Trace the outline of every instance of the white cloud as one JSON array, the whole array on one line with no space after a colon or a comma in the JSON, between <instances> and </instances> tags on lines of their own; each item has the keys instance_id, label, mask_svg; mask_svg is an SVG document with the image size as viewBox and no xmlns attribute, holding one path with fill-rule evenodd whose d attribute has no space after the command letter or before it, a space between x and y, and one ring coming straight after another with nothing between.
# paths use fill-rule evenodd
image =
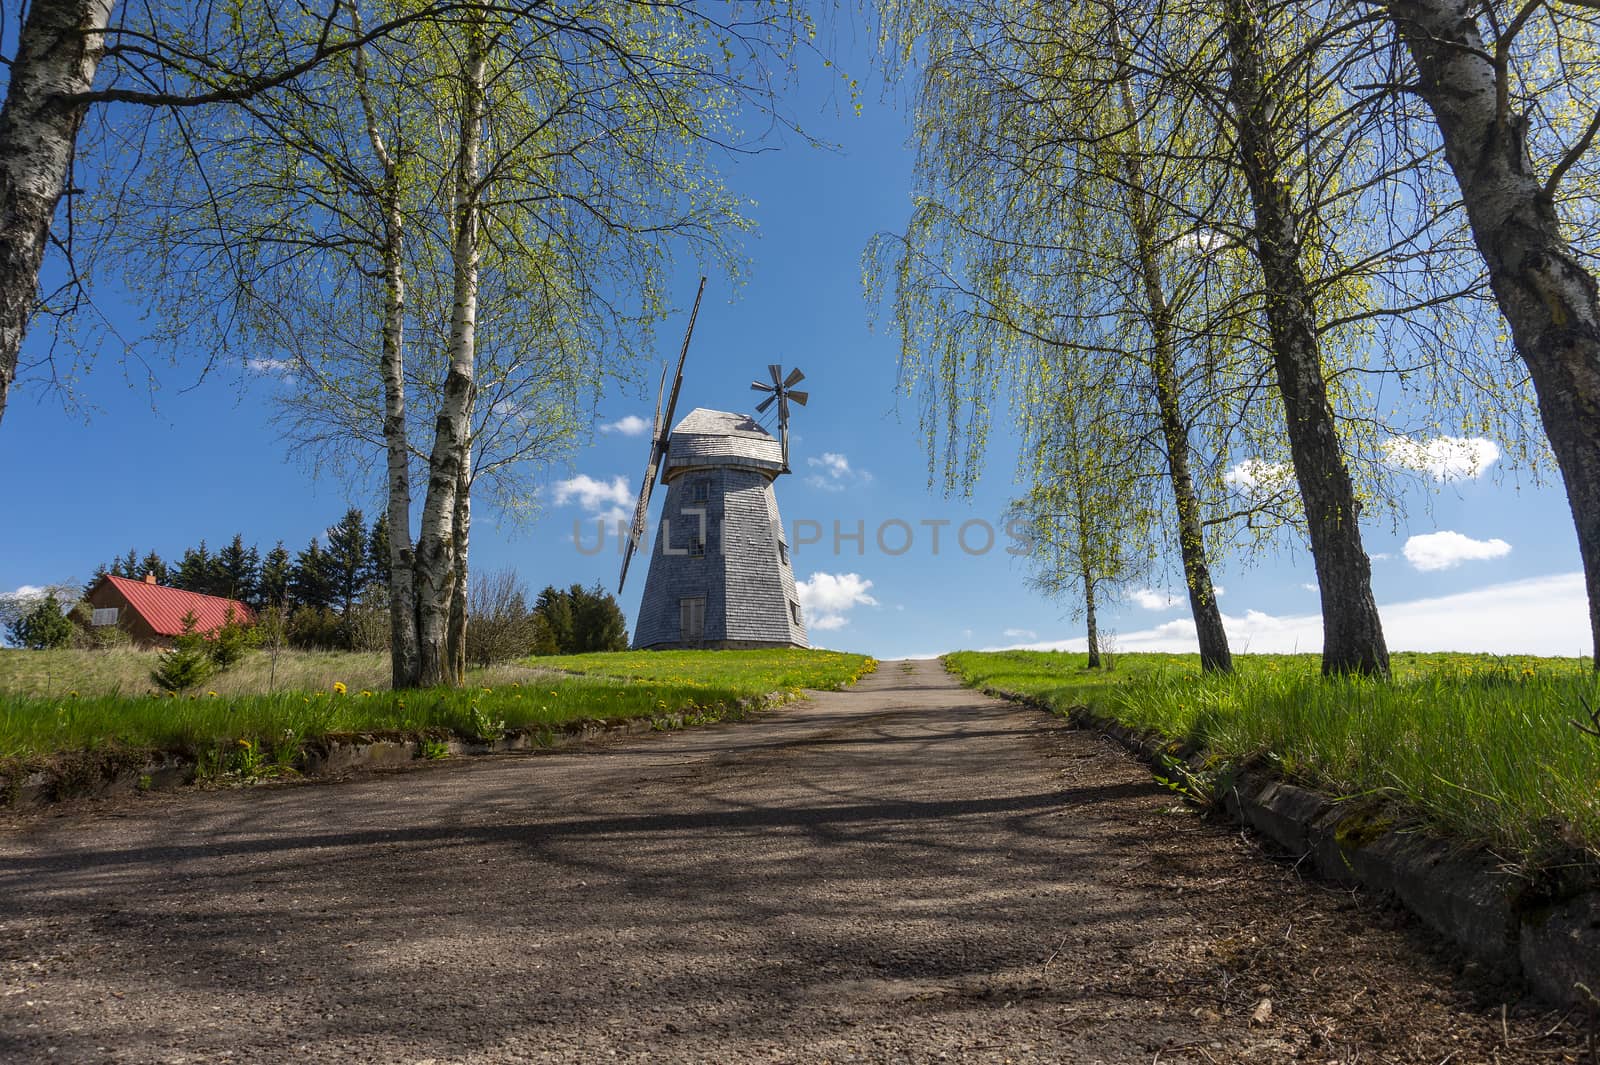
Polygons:
<instances>
[{"instance_id":1,"label":"white cloud","mask_svg":"<svg viewBox=\"0 0 1600 1065\"><path fill-rule=\"evenodd\" d=\"M1384 444L1383 449L1389 462L1399 468L1425 473L1437 481L1444 482L1472 479L1481 475L1501 457L1501 450L1494 441L1481 437L1459 437L1443 435L1423 440L1397 436Z\"/></svg>"},{"instance_id":2,"label":"white cloud","mask_svg":"<svg viewBox=\"0 0 1600 1065\"><path fill-rule=\"evenodd\" d=\"M1038 636L1037 632L1031 630L1016 628L1006 628L1002 634L1008 638L1015 639L1036 640Z\"/></svg>"},{"instance_id":3,"label":"white cloud","mask_svg":"<svg viewBox=\"0 0 1600 1065\"><path fill-rule=\"evenodd\" d=\"M807 628L811 630L831 630L841 628L849 623L848 612L856 606L878 606L877 600L868 594L873 585L873 581L864 579L855 573L835 574L816 572L808 580L796 582L796 590L805 614Z\"/></svg>"},{"instance_id":4,"label":"white cloud","mask_svg":"<svg viewBox=\"0 0 1600 1065\"><path fill-rule=\"evenodd\" d=\"M270 358L248 358L246 362L246 367L253 372L270 375L285 375L292 372L295 364L293 360Z\"/></svg>"},{"instance_id":5,"label":"white cloud","mask_svg":"<svg viewBox=\"0 0 1600 1065\"><path fill-rule=\"evenodd\" d=\"M1146 610L1159 611L1170 609L1184 601L1179 597L1168 592L1144 588L1140 588L1130 593L1129 597L1134 604Z\"/></svg>"},{"instance_id":6,"label":"white cloud","mask_svg":"<svg viewBox=\"0 0 1600 1065\"><path fill-rule=\"evenodd\" d=\"M1313 583L1302 583L1300 586L1303 590L1314 593L1320 592L1320 589L1318 585Z\"/></svg>"},{"instance_id":7,"label":"white cloud","mask_svg":"<svg viewBox=\"0 0 1600 1065\"><path fill-rule=\"evenodd\" d=\"M618 474L609 482L598 480L587 475L581 474L573 478L556 482L552 486L555 504L560 505L576 500L583 509L593 512L598 512L609 507L630 508L635 502L634 493L624 477Z\"/></svg>"},{"instance_id":8,"label":"white cloud","mask_svg":"<svg viewBox=\"0 0 1600 1065\"><path fill-rule=\"evenodd\" d=\"M1292 467L1286 464L1267 462L1251 457L1236 464L1224 473L1224 482L1245 496L1260 498L1267 497L1291 485L1293 476Z\"/></svg>"},{"instance_id":9,"label":"white cloud","mask_svg":"<svg viewBox=\"0 0 1600 1065\"><path fill-rule=\"evenodd\" d=\"M1438 571L1452 568L1464 562L1500 558L1510 553L1512 545L1501 539L1495 538L1484 541L1476 540L1454 531L1445 530L1436 533L1416 535L1409 538L1404 546L1404 554L1408 562L1419 571Z\"/></svg>"},{"instance_id":10,"label":"white cloud","mask_svg":"<svg viewBox=\"0 0 1600 1065\"><path fill-rule=\"evenodd\" d=\"M807 484L818 489L835 492L842 491L852 483L870 484L873 478L869 471L852 468L846 455L839 453L827 452L819 457L814 456L807 459L807 466L818 471L805 479Z\"/></svg>"},{"instance_id":11,"label":"white cloud","mask_svg":"<svg viewBox=\"0 0 1600 1065\"><path fill-rule=\"evenodd\" d=\"M1475 652L1500 654L1587 655L1591 652L1587 600L1582 573L1570 573L1497 584L1451 595L1380 605L1386 642L1391 650ZM1322 637L1320 614L1277 616L1251 610L1242 617L1223 615L1232 648L1237 653L1320 653ZM1122 651L1195 652L1198 646L1192 620L1184 618L1149 629L1116 635L1116 645ZM1028 644L1026 649L1082 651L1087 647L1084 638Z\"/></svg>"},{"instance_id":12,"label":"white cloud","mask_svg":"<svg viewBox=\"0 0 1600 1065\"><path fill-rule=\"evenodd\" d=\"M627 415L614 422L606 423L599 426L601 433L617 433L624 436L633 437L644 435L652 427L650 422L636 415Z\"/></svg>"},{"instance_id":13,"label":"white cloud","mask_svg":"<svg viewBox=\"0 0 1600 1065\"><path fill-rule=\"evenodd\" d=\"M1370 561L1386 561L1392 559L1393 555L1387 552L1376 552L1369 555Z\"/></svg>"},{"instance_id":14,"label":"white cloud","mask_svg":"<svg viewBox=\"0 0 1600 1065\"><path fill-rule=\"evenodd\" d=\"M1206 255L1226 247L1227 239L1221 232L1204 228L1200 228L1180 235L1173 242L1174 248L1180 252L1195 251Z\"/></svg>"},{"instance_id":15,"label":"white cloud","mask_svg":"<svg viewBox=\"0 0 1600 1065\"><path fill-rule=\"evenodd\" d=\"M42 586L22 585L9 595L10 598L19 599L25 599L42 598L46 593L48 589Z\"/></svg>"}]
</instances>

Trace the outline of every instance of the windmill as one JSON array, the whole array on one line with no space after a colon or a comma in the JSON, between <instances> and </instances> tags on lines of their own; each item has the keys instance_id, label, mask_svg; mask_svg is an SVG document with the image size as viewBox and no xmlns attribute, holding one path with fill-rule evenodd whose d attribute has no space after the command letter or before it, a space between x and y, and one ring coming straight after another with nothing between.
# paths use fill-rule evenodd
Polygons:
<instances>
[{"instance_id":1,"label":"windmill","mask_svg":"<svg viewBox=\"0 0 1600 1065\"><path fill-rule=\"evenodd\" d=\"M809 395L791 390L805 376L797 370L784 377L780 366L771 366L773 385L755 387L772 393L758 410L778 404L781 443L749 415L698 408L673 424L685 359L700 299L698 292L670 390L663 372L645 477L624 554L618 590L622 589L634 554L643 543L652 494L658 480L668 492L653 545L633 641L635 649L795 647L809 646L774 488L776 477L788 472L787 425L790 401L804 405Z\"/></svg>"},{"instance_id":2,"label":"windmill","mask_svg":"<svg viewBox=\"0 0 1600 1065\"><path fill-rule=\"evenodd\" d=\"M788 425L790 401L803 406L808 404L809 393L805 391L796 391L791 387L805 379L805 374L796 367L784 378L780 364L769 364L769 370L772 380L771 386L759 381L751 382L751 390L772 393L756 407L757 413L763 413L776 402L778 407L778 417L782 442L783 472L789 473Z\"/></svg>"}]
</instances>

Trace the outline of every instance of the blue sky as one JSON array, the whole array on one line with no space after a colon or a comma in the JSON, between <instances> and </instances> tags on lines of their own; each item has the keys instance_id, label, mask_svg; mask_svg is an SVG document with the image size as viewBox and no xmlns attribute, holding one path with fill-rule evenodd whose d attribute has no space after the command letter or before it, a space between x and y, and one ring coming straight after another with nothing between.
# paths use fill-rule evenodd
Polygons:
<instances>
[{"instance_id":1,"label":"blue sky","mask_svg":"<svg viewBox=\"0 0 1600 1065\"><path fill-rule=\"evenodd\" d=\"M805 128L840 147L832 152L795 145L732 163L726 172L733 187L753 201L759 232L747 245L754 272L737 292L717 276L709 281L686 371L679 416L698 406L747 411L759 397L747 387L769 361L804 368L812 402L792 419L794 474L777 483L815 643L890 657L1009 645L1081 646L1082 626L1025 586L1025 565L1006 554L1003 537L988 554L969 555L953 542L957 526L976 518L1001 526L1001 512L1014 489L1015 441L997 433L987 473L970 501L931 494L914 402L896 398L896 341L884 328L871 332L861 290L861 253L875 231L899 229L909 215L912 159L906 110L866 79L860 115L834 92L838 72L815 71L794 88L788 105ZM349 501L376 512L379 485L351 491L331 472L316 481L291 462L270 418L272 379L226 369L195 386L196 366L159 367L161 389L152 396L143 375L106 360L78 385L93 414L65 413L56 397L27 381L0 424L0 497L8 501L0 525L0 591L86 577L97 563L135 548L172 558L202 536L215 547L239 531L265 547L281 537L293 551L337 519ZM1575 536L1560 486L1517 486L1490 463L1482 473L1438 481L1431 509L1417 493L1404 528L1369 528L1375 586L1392 648L1587 654L1588 634ZM539 520L530 528L500 526L484 511L474 526L473 565L481 569L514 567L530 587L599 580L614 588L620 559L613 550L586 556L573 543L574 524L617 508L630 509L645 459L646 441L624 419L650 417L658 368L632 393L606 395L592 442L579 449L571 467L551 471ZM1224 559L1217 576L1235 651L1317 650L1319 629L1309 556L1291 548L1244 565ZM1167 594L1180 586L1170 578L1106 610L1101 621L1123 649L1192 649L1186 605ZM914 545L902 555L884 554L874 543L873 531L891 519L911 525ZM662 358L675 354L684 319L680 313L658 331ZM865 525L865 552L831 543L835 520L848 532ZM687 264L674 282L686 313L697 277ZM818 522L823 542L805 546L793 532L797 520ZM637 569L621 602L632 620L644 580ZM845 68L866 71L865 51L847 45Z\"/></svg>"}]
</instances>

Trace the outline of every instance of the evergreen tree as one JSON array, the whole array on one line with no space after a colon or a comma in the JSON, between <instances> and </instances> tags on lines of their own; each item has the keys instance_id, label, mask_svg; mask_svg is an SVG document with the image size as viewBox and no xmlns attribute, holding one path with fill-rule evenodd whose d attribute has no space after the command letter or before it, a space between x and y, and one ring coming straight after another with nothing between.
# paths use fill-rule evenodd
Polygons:
<instances>
[{"instance_id":1,"label":"evergreen tree","mask_svg":"<svg viewBox=\"0 0 1600 1065\"><path fill-rule=\"evenodd\" d=\"M146 554L141 562L137 579L142 579L149 574L153 574L157 584L167 584L170 576L167 565L157 552L153 550Z\"/></svg>"},{"instance_id":2,"label":"evergreen tree","mask_svg":"<svg viewBox=\"0 0 1600 1065\"><path fill-rule=\"evenodd\" d=\"M386 510L374 520L368 540L367 549L367 580L372 583L389 584L392 576L390 558L389 525Z\"/></svg>"},{"instance_id":3,"label":"evergreen tree","mask_svg":"<svg viewBox=\"0 0 1600 1065\"><path fill-rule=\"evenodd\" d=\"M8 631L11 641L19 646L32 650L44 650L65 647L69 644L73 630L73 623L63 615L61 605L55 594L48 594L30 610L8 626Z\"/></svg>"},{"instance_id":4,"label":"evergreen tree","mask_svg":"<svg viewBox=\"0 0 1600 1065\"><path fill-rule=\"evenodd\" d=\"M259 577L260 564L258 551L253 545L247 548L243 543L242 534L236 534L230 544L218 553L214 564L217 590L213 593L229 598L242 600L253 596Z\"/></svg>"},{"instance_id":5,"label":"evergreen tree","mask_svg":"<svg viewBox=\"0 0 1600 1065\"><path fill-rule=\"evenodd\" d=\"M548 585L539 595L535 604L534 613L542 618L552 642L559 653L567 653L574 644L574 617L570 594Z\"/></svg>"},{"instance_id":6,"label":"evergreen tree","mask_svg":"<svg viewBox=\"0 0 1600 1065\"><path fill-rule=\"evenodd\" d=\"M290 581L290 589L294 600L297 604L319 610L327 609L333 601L335 576L330 567L328 554L321 548L318 538L314 537L306 549L299 553L296 558Z\"/></svg>"},{"instance_id":7,"label":"evergreen tree","mask_svg":"<svg viewBox=\"0 0 1600 1065\"><path fill-rule=\"evenodd\" d=\"M141 579L142 575L139 569L139 556L136 549L130 548L127 554L116 563L120 568L118 575L135 580Z\"/></svg>"},{"instance_id":8,"label":"evergreen tree","mask_svg":"<svg viewBox=\"0 0 1600 1065\"><path fill-rule=\"evenodd\" d=\"M103 563L97 565L89 581L84 587L82 594L85 599L100 580L110 572L105 564Z\"/></svg>"},{"instance_id":9,"label":"evergreen tree","mask_svg":"<svg viewBox=\"0 0 1600 1065\"><path fill-rule=\"evenodd\" d=\"M172 578L172 585L181 589L199 593L207 593L211 587L213 575L213 560L203 538L197 548L190 548L185 551Z\"/></svg>"},{"instance_id":10,"label":"evergreen tree","mask_svg":"<svg viewBox=\"0 0 1600 1065\"><path fill-rule=\"evenodd\" d=\"M256 586L252 589L250 603L254 608L265 608L271 606L284 607L289 601L293 568L290 557L280 539L267 554L260 568Z\"/></svg>"},{"instance_id":11,"label":"evergreen tree","mask_svg":"<svg viewBox=\"0 0 1600 1065\"><path fill-rule=\"evenodd\" d=\"M151 679L162 690L179 693L203 683L210 677L215 668L207 649L207 642L197 630L198 620L191 610L182 618L182 634L174 638L173 646L159 655L157 667L151 672Z\"/></svg>"},{"instance_id":12,"label":"evergreen tree","mask_svg":"<svg viewBox=\"0 0 1600 1065\"><path fill-rule=\"evenodd\" d=\"M574 584L567 594L570 600L573 623L573 645L568 653L582 653L627 650L628 642L625 618L615 599L597 582L591 589Z\"/></svg>"},{"instance_id":13,"label":"evergreen tree","mask_svg":"<svg viewBox=\"0 0 1600 1065\"><path fill-rule=\"evenodd\" d=\"M342 616L347 616L366 582L368 567L367 541L368 537L363 514L359 508L350 507L341 521L328 530L329 543L324 555L330 586L330 599L328 605L336 607Z\"/></svg>"}]
</instances>

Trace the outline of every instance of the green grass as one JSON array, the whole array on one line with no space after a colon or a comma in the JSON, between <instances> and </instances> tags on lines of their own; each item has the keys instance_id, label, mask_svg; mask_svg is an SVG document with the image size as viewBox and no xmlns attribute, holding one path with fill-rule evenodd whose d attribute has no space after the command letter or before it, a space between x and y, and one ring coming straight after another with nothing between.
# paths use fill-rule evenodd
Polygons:
<instances>
[{"instance_id":1,"label":"green grass","mask_svg":"<svg viewBox=\"0 0 1600 1065\"><path fill-rule=\"evenodd\" d=\"M779 649L726 652L678 651L647 651L544 657L529 660L531 665L585 675L666 682L751 685L762 693L800 689L833 690L850 685L875 666L875 661L864 656L828 651Z\"/></svg>"},{"instance_id":2,"label":"green grass","mask_svg":"<svg viewBox=\"0 0 1600 1065\"><path fill-rule=\"evenodd\" d=\"M346 684L342 693L334 685L295 692L226 693L216 685L184 697L80 693L48 696L0 693L0 761L31 761L57 753L106 749L202 751L243 740L260 749L295 744L334 734L387 732L481 734L497 727L556 725L583 718L617 719L685 713L715 716L749 698L803 686L841 687L872 666L869 658L825 652L680 652L671 654L622 654L533 659L478 675L468 688L392 692ZM352 666L363 667L368 656L347 656Z\"/></svg>"},{"instance_id":3,"label":"green grass","mask_svg":"<svg viewBox=\"0 0 1600 1065\"><path fill-rule=\"evenodd\" d=\"M1029 652L961 653L947 656L948 665L973 686L1031 696L1060 711L1081 706L1130 726L1193 743L1235 763L1268 761L1287 777L1344 798L1381 798L1452 836L1482 844L1536 866L1579 850L1600 860L1600 742L1572 725L1600 696L1600 688L1587 660L1461 655L1395 655L1393 682L1320 677L1317 656L1238 656L1235 677L1204 676L1195 656L1118 654L1113 671L1088 670L1086 655Z\"/></svg>"}]
</instances>

